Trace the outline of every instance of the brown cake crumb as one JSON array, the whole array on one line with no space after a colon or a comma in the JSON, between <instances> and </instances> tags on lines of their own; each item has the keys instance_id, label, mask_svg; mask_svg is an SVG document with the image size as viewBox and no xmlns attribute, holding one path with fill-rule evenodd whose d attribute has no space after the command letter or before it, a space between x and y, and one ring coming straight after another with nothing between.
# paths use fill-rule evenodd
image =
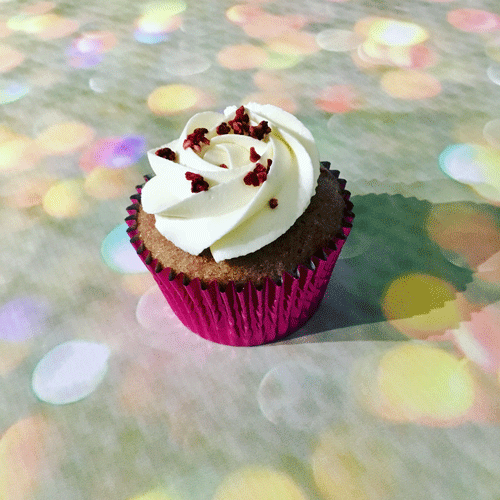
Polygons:
<instances>
[{"instance_id":1,"label":"brown cake crumb","mask_svg":"<svg viewBox=\"0 0 500 500\"><path fill-rule=\"evenodd\" d=\"M268 203L271 209L275 209L278 205L278 200L275 198L271 198Z\"/></svg>"}]
</instances>

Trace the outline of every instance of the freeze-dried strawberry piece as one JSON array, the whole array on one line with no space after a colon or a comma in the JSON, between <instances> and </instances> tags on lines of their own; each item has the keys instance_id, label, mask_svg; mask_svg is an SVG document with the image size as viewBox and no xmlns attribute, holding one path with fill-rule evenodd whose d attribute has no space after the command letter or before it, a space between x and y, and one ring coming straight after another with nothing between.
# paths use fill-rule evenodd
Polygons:
<instances>
[{"instance_id":1,"label":"freeze-dried strawberry piece","mask_svg":"<svg viewBox=\"0 0 500 500\"><path fill-rule=\"evenodd\" d=\"M226 122L222 122L221 124L217 126L216 131L217 135L221 135L230 134L228 133L232 130Z\"/></svg>"},{"instance_id":2,"label":"freeze-dried strawberry piece","mask_svg":"<svg viewBox=\"0 0 500 500\"><path fill-rule=\"evenodd\" d=\"M191 172L185 172L185 176L187 180L191 181L191 192L196 193L209 190L209 185L200 174L195 173Z\"/></svg>"},{"instance_id":3,"label":"freeze-dried strawberry piece","mask_svg":"<svg viewBox=\"0 0 500 500\"><path fill-rule=\"evenodd\" d=\"M250 150L250 161L253 162L257 162L261 157L256 151L254 147L251 147Z\"/></svg>"},{"instance_id":4,"label":"freeze-dried strawberry piece","mask_svg":"<svg viewBox=\"0 0 500 500\"><path fill-rule=\"evenodd\" d=\"M204 136L209 131L205 128L196 128L192 133L187 136L183 143L183 148L186 149L190 148L197 152L200 152L203 144L210 145L210 140Z\"/></svg>"},{"instance_id":5,"label":"freeze-dried strawberry piece","mask_svg":"<svg viewBox=\"0 0 500 500\"><path fill-rule=\"evenodd\" d=\"M271 131L271 129L268 125L267 121L263 120L256 126L250 126L249 129L249 135L253 138L260 140L264 139Z\"/></svg>"},{"instance_id":6,"label":"freeze-dried strawberry piece","mask_svg":"<svg viewBox=\"0 0 500 500\"><path fill-rule=\"evenodd\" d=\"M261 163L257 163L255 167L252 171L248 172L244 178L245 185L261 186L260 185L267 180L267 169Z\"/></svg>"},{"instance_id":7,"label":"freeze-dried strawberry piece","mask_svg":"<svg viewBox=\"0 0 500 500\"><path fill-rule=\"evenodd\" d=\"M244 178L244 183L247 185L259 186L259 180L257 174L253 171L249 171Z\"/></svg>"},{"instance_id":8,"label":"freeze-dried strawberry piece","mask_svg":"<svg viewBox=\"0 0 500 500\"><path fill-rule=\"evenodd\" d=\"M278 200L275 198L271 198L268 203L269 203L270 208L273 209L277 207L278 205Z\"/></svg>"},{"instance_id":9,"label":"freeze-dried strawberry piece","mask_svg":"<svg viewBox=\"0 0 500 500\"><path fill-rule=\"evenodd\" d=\"M156 151L155 154L160 157L171 161L175 161L176 157L176 153L172 150L170 148L166 147L167 148L161 148Z\"/></svg>"}]
</instances>

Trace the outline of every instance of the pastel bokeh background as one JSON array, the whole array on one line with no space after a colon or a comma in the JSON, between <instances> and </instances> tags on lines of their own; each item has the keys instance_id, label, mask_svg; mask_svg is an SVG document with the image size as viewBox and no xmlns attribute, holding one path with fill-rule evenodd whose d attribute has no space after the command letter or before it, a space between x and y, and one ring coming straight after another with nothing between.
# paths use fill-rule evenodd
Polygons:
<instances>
[{"instance_id":1,"label":"pastel bokeh background","mask_svg":"<svg viewBox=\"0 0 500 500\"><path fill-rule=\"evenodd\" d=\"M343 0L240 1L182 0L134 2L0 0L0 212L4 244L0 256L0 500L347 500L500 500L500 72L500 8L496 0L417 0L393 1ZM185 329L174 317L126 237L125 208L143 175L151 172L143 153L176 137L192 113L251 101L276 104L297 115L314 132L321 154L347 181L357 217L319 311L300 331L281 343L253 348L234 348L206 342Z\"/></svg>"}]
</instances>

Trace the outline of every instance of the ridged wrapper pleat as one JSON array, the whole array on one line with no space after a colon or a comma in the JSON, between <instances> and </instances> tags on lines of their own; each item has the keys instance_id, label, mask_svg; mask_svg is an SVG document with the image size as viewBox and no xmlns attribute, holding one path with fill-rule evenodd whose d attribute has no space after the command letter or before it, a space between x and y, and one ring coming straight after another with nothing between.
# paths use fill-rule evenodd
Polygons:
<instances>
[{"instance_id":1,"label":"ridged wrapper pleat","mask_svg":"<svg viewBox=\"0 0 500 500\"><path fill-rule=\"evenodd\" d=\"M204 338L217 343L235 346L251 346L264 344L281 339L299 329L316 311L324 295L334 267L344 244L351 230L354 217L349 191L345 190L345 180L338 178L339 172L334 170L329 172L337 178L346 204L343 215L341 229L333 239L323 248L310 257L308 265L300 265L293 271L283 273L278 283L267 277L263 284L257 287L250 281L243 286L237 286L232 282L222 287L215 281L204 287L199 278L188 280L183 273L176 274L169 268L162 268L152 256L139 237L136 220L140 202L141 186L137 186L138 195L131 196L133 204L127 208L129 216L125 219L129 227L128 232L133 246L141 259L154 278L174 313L187 328ZM322 162L322 166L329 166L328 162Z\"/></svg>"}]
</instances>

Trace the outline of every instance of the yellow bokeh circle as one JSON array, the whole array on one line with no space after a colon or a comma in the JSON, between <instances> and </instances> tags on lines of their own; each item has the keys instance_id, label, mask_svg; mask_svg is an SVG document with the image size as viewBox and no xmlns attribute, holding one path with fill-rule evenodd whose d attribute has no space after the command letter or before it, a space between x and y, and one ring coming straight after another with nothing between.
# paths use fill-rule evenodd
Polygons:
<instances>
[{"instance_id":1,"label":"yellow bokeh circle","mask_svg":"<svg viewBox=\"0 0 500 500\"><path fill-rule=\"evenodd\" d=\"M389 284L382 299L382 309L386 318L390 321L393 326L408 336L418 338L425 338L430 335L440 335L449 329L457 328L467 309L467 302L459 296L452 285L434 276L423 274L406 274L399 277Z\"/></svg>"},{"instance_id":2,"label":"yellow bokeh circle","mask_svg":"<svg viewBox=\"0 0 500 500\"><path fill-rule=\"evenodd\" d=\"M23 170L32 167L37 158L37 148L33 140L22 136L15 136L11 139L0 142L0 171L7 170Z\"/></svg>"},{"instance_id":3,"label":"yellow bokeh circle","mask_svg":"<svg viewBox=\"0 0 500 500\"><path fill-rule=\"evenodd\" d=\"M390 498L395 482L391 472L395 457L390 454L383 442L364 435L361 430L344 425L324 431L319 437L319 441L311 457L312 470L315 484L324 500L368 500L372 498Z\"/></svg>"},{"instance_id":4,"label":"yellow bokeh circle","mask_svg":"<svg viewBox=\"0 0 500 500\"><path fill-rule=\"evenodd\" d=\"M212 500L305 500L307 499L302 492L292 479L284 473L263 467L256 466L254 467L249 467L238 470L227 476L219 486Z\"/></svg>"},{"instance_id":5,"label":"yellow bokeh circle","mask_svg":"<svg viewBox=\"0 0 500 500\"><path fill-rule=\"evenodd\" d=\"M367 34L370 39L378 43L388 46L409 46L421 43L428 39L429 35L425 29L418 25L413 23L400 21L392 19L378 19L371 23Z\"/></svg>"},{"instance_id":6,"label":"yellow bokeh circle","mask_svg":"<svg viewBox=\"0 0 500 500\"><path fill-rule=\"evenodd\" d=\"M127 191L128 187L126 183L124 171L122 170L112 169L101 167L95 167L86 178L84 184L85 191L91 196L98 199L112 199L124 195Z\"/></svg>"},{"instance_id":7,"label":"yellow bokeh circle","mask_svg":"<svg viewBox=\"0 0 500 500\"><path fill-rule=\"evenodd\" d=\"M217 59L220 65L231 70L246 70L262 66L266 62L268 55L264 49L250 44L242 44L240 45L232 45L224 47L217 55Z\"/></svg>"},{"instance_id":8,"label":"yellow bokeh circle","mask_svg":"<svg viewBox=\"0 0 500 500\"><path fill-rule=\"evenodd\" d=\"M186 2L182 0L165 0L159 1L150 2L144 5L143 10L143 15L160 20L177 15L186 10L187 6Z\"/></svg>"},{"instance_id":9,"label":"yellow bokeh circle","mask_svg":"<svg viewBox=\"0 0 500 500\"><path fill-rule=\"evenodd\" d=\"M66 154L79 149L89 143L90 143L94 135L93 129L86 124L74 121L69 121L50 126L41 132L36 139L38 146L48 154Z\"/></svg>"},{"instance_id":10,"label":"yellow bokeh circle","mask_svg":"<svg viewBox=\"0 0 500 500\"><path fill-rule=\"evenodd\" d=\"M381 394L387 402L391 406L411 420L416 420L422 418L431 418L443 420L457 418L465 414L473 405L475 394L474 383L466 360L460 360L453 355L441 349L421 344L405 343L385 353L380 362L378 372L378 384Z\"/></svg>"},{"instance_id":11,"label":"yellow bokeh circle","mask_svg":"<svg viewBox=\"0 0 500 500\"><path fill-rule=\"evenodd\" d=\"M178 497L170 495L168 492L161 488L155 488L143 494L134 497L129 500L178 500Z\"/></svg>"},{"instance_id":12,"label":"yellow bokeh circle","mask_svg":"<svg viewBox=\"0 0 500 500\"><path fill-rule=\"evenodd\" d=\"M433 75L421 71L397 69L386 72L381 79L381 86L384 91L391 96L398 99L409 100L416 100L430 98L439 94L442 88L440 83Z\"/></svg>"},{"instance_id":13,"label":"yellow bokeh circle","mask_svg":"<svg viewBox=\"0 0 500 500\"><path fill-rule=\"evenodd\" d=\"M42 205L45 212L50 215L57 218L70 218L78 216L85 211L87 207L83 195L83 182L79 179L69 179L57 183L50 187L43 197Z\"/></svg>"},{"instance_id":14,"label":"yellow bokeh circle","mask_svg":"<svg viewBox=\"0 0 500 500\"><path fill-rule=\"evenodd\" d=\"M382 307L387 320L396 319L404 317L409 317L429 313L431 310L443 307L445 303L454 299L455 295L453 287L440 279L431 275L415 273L408 273L400 276L390 283L384 295L382 302Z\"/></svg>"},{"instance_id":15,"label":"yellow bokeh circle","mask_svg":"<svg viewBox=\"0 0 500 500\"><path fill-rule=\"evenodd\" d=\"M319 51L320 49L319 45L317 44L316 37L309 33L300 31L288 31L278 37L268 40L267 47L271 50L280 54L296 56L301 55L308 55Z\"/></svg>"},{"instance_id":16,"label":"yellow bokeh circle","mask_svg":"<svg viewBox=\"0 0 500 500\"><path fill-rule=\"evenodd\" d=\"M173 115L187 111L195 107L200 99L200 90L189 85L179 84L172 84L156 88L149 96L147 102L149 108L154 114L161 115Z\"/></svg>"}]
</instances>

